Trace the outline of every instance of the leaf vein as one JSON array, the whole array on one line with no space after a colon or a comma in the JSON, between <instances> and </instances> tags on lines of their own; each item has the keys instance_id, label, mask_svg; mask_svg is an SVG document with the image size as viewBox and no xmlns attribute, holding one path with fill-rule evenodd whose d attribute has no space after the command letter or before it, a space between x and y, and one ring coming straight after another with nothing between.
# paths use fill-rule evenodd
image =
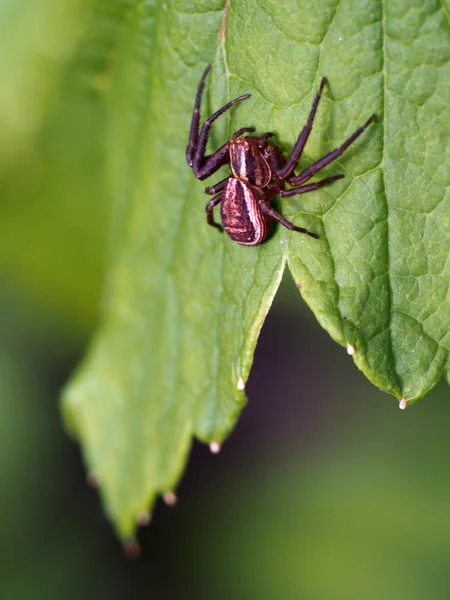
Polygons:
<instances>
[{"instance_id":1,"label":"leaf vein","mask_svg":"<svg viewBox=\"0 0 450 600\"><path fill-rule=\"evenodd\" d=\"M388 300L389 304L388 315L388 323L390 351L397 385L401 393L402 388L398 372L397 371L392 332L393 300L393 292L390 269L391 262L389 220L389 204L386 187L384 172L385 165L384 163L387 150L387 76L387 69L386 26L386 0L382 0L380 7L381 9L381 25L382 47L382 81L383 127L383 153L381 175L383 189L381 194L384 198L387 218L386 231L387 264L388 272L387 283L388 281Z\"/></svg>"}]
</instances>

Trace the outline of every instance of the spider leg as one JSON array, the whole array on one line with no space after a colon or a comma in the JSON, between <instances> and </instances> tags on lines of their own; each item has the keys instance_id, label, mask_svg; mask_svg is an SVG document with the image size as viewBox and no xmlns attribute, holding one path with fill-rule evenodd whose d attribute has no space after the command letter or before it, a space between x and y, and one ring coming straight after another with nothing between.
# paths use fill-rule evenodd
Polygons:
<instances>
[{"instance_id":1,"label":"spider leg","mask_svg":"<svg viewBox=\"0 0 450 600\"><path fill-rule=\"evenodd\" d=\"M195 159L194 157L194 165L191 167L196 178L203 180L214 174L219 168L228 163L230 159L229 152L229 141L212 154L207 156L202 155Z\"/></svg>"},{"instance_id":2,"label":"spider leg","mask_svg":"<svg viewBox=\"0 0 450 600\"><path fill-rule=\"evenodd\" d=\"M336 175L311 184L297 187L287 190L280 190L279 193L280 197L288 197L301 194L315 190L323 186L336 180L342 179L345 175Z\"/></svg>"},{"instance_id":3,"label":"spider leg","mask_svg":"<svg viewBox=\"0 0 450 600\"><path fill-rule=\"evenodd\" d=\"M196 97L192 119L189 141L186 153L187 162L192 167L194 174L198 179L203 180L212 174L229 161L229 144L228 142L211 155L205 156L207 142L211 126L214 121L226 111L230 109L234 104L248 98L251 94L245 94L230 101L217 111L204 122L199 132L200 107L204 86L205 79L211 66L207 66L200 81Z\"/></svg>"},{"instance_id":4,"label":"spider leg","mask_svg":"<svg viewBox=\"0 0 450 600\"><path fill-rule=\"evenodd\" d=\"M356 130L343 144L320 159L305 169L297 176L292 177L287 180L290 185L298 185L304 183L309 179L317 172L340 156L365 130L375 119L375 114L373 114L366 122L363 126Z\"/></svg>"},{"instance_id":5,"label":"spider leg","mask_svg":"<svg viewBox=\"0 0 450 600\"><path fill-rule=\"evenodd\" d=\"M232 137L233 140L235 140L240 137L243 133L248 133L256 131L254 127L243 127L245 128L241 128L234 133Z\"/></svg>"},{"instance_id":6,"label":"spider leg","mask_svg":"<svg viewBox=\"0 0 450 600\"><path fill-rule=\"evenodd\" d=\"M211 195L217 194L220 191L224 190L227 184L230 177L227 177L214 185L209 187L205 188L205 193Z\"/></svg>"},{"instance_id":7,"label":"spider leg","mask_svg":"<svg viewBox=\"0 0 450 600\"><path fill-rule=\"evenodd\" d=\"M312 129L314 119L326 80L325 78L322 78L318 93L316 94L308 119L299 136L289 157L284 164L279 170L277 174L281 179L286 179L293 171L296 167Z\"/></svg>"},{"instance_id":8,"label":"spider leg","mask_svg":"<svg viewBox=\"0 0 450 600\"><path fill-rule=\"evenodd\" d=\"M217 111L203 123L197 145L193 161L192 167L194 174L198 179L203 180L212 174L229 161L229 144L228 142L211 155L205 157L207 141L212 123L227 110L237 102L248 98L250 94L246 94L232 100Z\"/></svg>"},{"instance_id":9,"label":"spider leg","mask_svg":"<svg viewBox=\"0 0 450 600\"><path fill-rule=\"evenodd\" d=\"M260 136L260 137L266 141L267 141L267 139L274 136L275 134L272 132L267 132Z\"/></svg>"},{"instance_id":10,"label":"spider leg","mask_svg":"<svg viewBox=\"0 0 450 600\"><path fill-rule=\"evenodd\" d=\"M218 231L223 231L223 227L220 225L214 222L213 212L213 208L220 203L223 199L223 191L209 201L206 206L206 213L207 223L212 226L220 230Z\"/></svg>"},{"instance_id":11,"label":"spider leg","mask_svg":"<svg viewBox=\"0 0 450 600\"><path fill-rule=\"evenodd\" d=\"M206 77L212 65L208 64L205 69L200 80L196 96L194 108L192 116L189 141L186 151L186 158L189 166L192 166L194 156L198 141L198 136L200 113L200 108L203 91Z\"/></svg>"},{"instance_id":12,"label":"spider leg","mask_svg":"<svg viewBox=\"0 0 450 600\"><path fill-rule=\"evenodd\" d=\"M271 217L279 222L289 230L295 231L306 234L311 237L318 239L319 235L313 233L303 228L298 227L286 219L272 208L271 206L263 202L259 205L262 212Z\"/></svg>"}]
</instances>

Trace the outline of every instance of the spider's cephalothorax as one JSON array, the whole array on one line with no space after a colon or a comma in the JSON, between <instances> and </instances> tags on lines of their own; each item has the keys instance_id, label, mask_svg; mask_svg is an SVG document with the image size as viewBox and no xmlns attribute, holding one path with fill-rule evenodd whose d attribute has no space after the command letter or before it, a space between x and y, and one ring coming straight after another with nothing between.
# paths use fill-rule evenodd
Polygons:
<instances>
[{"instance_id":1,"label":"spider's cephalothorax","mask_svg":"<svg viewBox=\"0 0 450 600\"><path fill-rule=\"evenodd\" d=\"M274 219L290 230L304 233L314 238L320 237L303 228L297 227L273 209L269 203L276 195L287 197L315 190L344 176L338 175L305 185L312 176L338 157L357 139L374 119L374 114L339 147L304 169L298 176L294 172L310 133L320 98L325 84L325 78L322 79L319 90L315 98L307 121L299 136L289 157L285 160L278 146L266 142L273 134L269 132L259 137L253 136L241 137L247 133L253 132L254 128L244 127L235 132L230 140L211 155L206 155L206 147L211 124L235 103L248 98L249 94L242 95L229 102L205 121L199 131L200 107L205 79L210 69L208 64L200 81L196 97L186 157L189 165L198 179L202 180L210 176L225 164L230 163L232 175L205 190L207 194L215 195L206 205L207 223L219 229L223 229L213 220L213 207L221 203L221 215L223 226L231 239L242 245L253 246L260 244L267 238ZM290 185L290 189L285 189L286 182Z\"/></svg>"}]
</instances>

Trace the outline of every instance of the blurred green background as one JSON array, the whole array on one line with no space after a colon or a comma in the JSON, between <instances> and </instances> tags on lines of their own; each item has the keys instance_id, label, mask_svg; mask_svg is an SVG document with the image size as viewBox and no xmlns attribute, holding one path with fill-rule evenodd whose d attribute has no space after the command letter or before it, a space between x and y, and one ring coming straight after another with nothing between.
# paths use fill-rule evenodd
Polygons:
<instances>
[{"instance_id":1,"label":"blurred green background","mask_svg":"<svg viewBox=\"0 0 450 600\"><path fill-rule=\"evenodd\" d=\"M2 90L0 140L0 323L1 481L0 597L6 599L136 597L181 600L220 598L334 600L447 598L450 584L450 486L448 479L450 452L448 388L442 383L425 399L403 412L394 399L378 391L357 371L348 355L319 328L289 278L283 285L262 332L247 390L249 402L237 427L217 457L195 443L175 508L158 503L151 525L140 530L141 556L137 562L126 558L102 512L96 491L87 485L78 447L63 433L58 406L59 391L82 356L96 324L108 251L108 215L104 168L107 135L102 73L104 50L89 42L89 27L73 27L73 38L65 36L64 22L84 23L83 12L95 2L45 0L45 10L53 15L51 22L41 21L43 12L24 2L0 4L0 48L4 56L14 51L15 61L4 61L0 73Z\"/></svg>"},{"instance_id":2,"label":"blurred green background","mask_svg":"<svg viewBox=\"0 0 450 600\"><path fill-rule=\"evenodd\" d=\"M178 493L178 506L170 508L158 502L152 523L140 531L141 557L136 562L126 558L102 512L96 491L87 485L78 449L63 433L58 412L58 392L82 353L83 339L73 335L74 324L67 320L56 324L34 304L22 305L25 289L2 296L2 347L0 369L2 412L2 528L0 592L2 598L154 598L187 599L210 598L399 599L446 598L450 581L450 489L448 473L450 451L448 390L444 384L407 411L400 411L395 400L376 390L355 368L345 351L329 340L300 302L293 283L286 281L262 331L248 388L249 402L236 429L216 457L206 447L196 443Z\"/></svg>"}]
</instances>

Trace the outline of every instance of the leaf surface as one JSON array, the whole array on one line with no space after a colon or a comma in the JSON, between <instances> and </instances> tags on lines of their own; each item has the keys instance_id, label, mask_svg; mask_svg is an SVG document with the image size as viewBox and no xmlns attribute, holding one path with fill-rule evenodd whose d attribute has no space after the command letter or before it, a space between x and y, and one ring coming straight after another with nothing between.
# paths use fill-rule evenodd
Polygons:
<instances>
[{"instance_id":1,"label":"leaf surface","mask_svg":"<svg viewBox=\"0 0 450 600\"><path fill-rule=\"evenodd\" d=\"M128 2L117 37L108 78L109 179L115 208L114 259L109 273L103 321L90 350L64 397L65 419L82 444L89 469L99 483L108 513L122 536L132 535L138 516L148 511L156 495L175 489L193 437L219 444L231 430L245 402L243 387L249 372L257 337L287 264L317 319L337 342L354 347L353 360L372 382L399 398L412 402L432 388L447 366L449 337L448 276L448 202L449 164L446 148L449 126L448 88L450 55L448 14L439 3L430 0L417 7L404 0L376 1L344 0L326 3L258 0L224 1ZM325 170L326 176L344 172L346 178L318 191L275 204L288 219L321 235L318 241L277 226L269 240L256 248L241 247L205 224L203 185L194 178L184 158L195 91L205 64L213 63L202 109L203 118L232 98L249 91L253 95L215 123L210 145L216 149L236 128L252 125L259 131L274 131L281 148L288 153L306 119L322 75L329 79L301 165L308 165L343 141L375 111L377 121L347 152Z\"/></svg>"}]
</instances>

